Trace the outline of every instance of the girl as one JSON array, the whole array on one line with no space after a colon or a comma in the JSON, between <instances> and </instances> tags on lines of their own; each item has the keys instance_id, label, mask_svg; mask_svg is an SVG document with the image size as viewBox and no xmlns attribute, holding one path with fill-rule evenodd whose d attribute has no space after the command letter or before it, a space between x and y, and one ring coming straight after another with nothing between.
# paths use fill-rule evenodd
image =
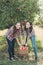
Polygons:
<instances>
[{"instance_id":1,"label":"girl","mask_svg":"<svg viewBox=\"0 0 43 65\"><path fill-rule=\"evenodd\" d=\"M28 22L23 26L25 27L24 30L25 40L25 44L27 47L28 37L29 37L32 43L32 46L34 50L35 56L35 60L37 60L37 51L36 44L35 35L35 31L34 31L31 21L30 23Z\"/></svg>"},{"instance_id":2,"label":"girl","mask_svg":"<svg viewBox=\"0 0 43 65\"><path fill-rule=\"evenodd\" d=\"M8 47L9 57L10 60L15 60L14 51L14 45L16 41L17 41L17 42L20 47L21 43L20 45L21 42L18 40L18 36L20 36L21 39L21 27L20 23L17 23L17 24L9 28L7 32L6 37L8 43Z\"/></svg>"}]
</instances>

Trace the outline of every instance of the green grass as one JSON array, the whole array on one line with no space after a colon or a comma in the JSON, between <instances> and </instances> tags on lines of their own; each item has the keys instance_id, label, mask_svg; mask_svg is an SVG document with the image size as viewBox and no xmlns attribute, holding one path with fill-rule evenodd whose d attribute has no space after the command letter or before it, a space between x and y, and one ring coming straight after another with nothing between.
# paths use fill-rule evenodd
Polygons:
<instances>
[{"instance_id":1,"label":"green grass","mask_svg":"<svg viewBox=\"0 0 43 65\"><path fill-rule=\"evenodd\" d=\"M9 60L7 51L2 50L0 53L1 53L0 56L0 65L37 65L37 62L35 61L23 60L21 59L20 61L19 58L14 61L11 61Z\"/></svg>"},{"instance_id":2,"label":"green grass","mask_svg":"<svg viewBox=\"0 0 43 65\"><path fill-rule=\"evenodd\" d=\"M28 62L30 61L16 61L18 60L15 61L3 60L0 62L0 65L37 65L37 62L32 61Z\"/></svg>"},{"instance_id":3,"label":"green grass","mask_svg":"<svg viewBox=\"0 0 43 65\"><path fill-rule=\"evenodd\" d=\"M31 61L28 59L28 57L26 59L21 59L19 60L19 58L18 59L16 59L16 61L11 61L9 59L8 51L7 50L8 49L8 45L4 43L6 43L6 38L5 37L0 37L0 65L37 65L37 62L36 61L34 61L33 60ZM29 49L31 51L32 47L30 39L28 45L30 49ZM41 42L40 41L37 41L38 46L37 47L39 48L39 44L41 44ZM16 47L15 49L18 48L16 46L18 46L16 45L15 47ZM41 49L41 47L40 48ZM39 43L39 44L38 43ZM5 44L5 45L4 44ZM40 46L41 46L41 45Z\"/></svg>"}]
</instances>

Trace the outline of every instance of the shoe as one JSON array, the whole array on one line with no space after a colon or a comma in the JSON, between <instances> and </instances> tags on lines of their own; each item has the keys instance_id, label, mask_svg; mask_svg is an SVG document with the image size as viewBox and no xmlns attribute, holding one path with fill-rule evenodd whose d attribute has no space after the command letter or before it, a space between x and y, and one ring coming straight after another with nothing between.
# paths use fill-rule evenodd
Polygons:
<instances>
[{"instance_id":1,"label":"shoe","mask_svg":"<svg viewBox=\"0 0 43 65\"><path fill-rule=\"evenodd\" d=\"M14 59L16 59L14 55L13 58Z\"/></svg>"},{"instance_id":2,"label":"shoe","mask_svg":"<svg viewBox=\"0 0 43 65\"><path fill-rule=\"evenodd\" d=\"M35 57L35 60L37 60L37 57Z\"/></svg>"},{"instance_id":3,"label":"shoe","mask_svg":"<svg viewBox=\"0 0 43 65\"><path fill-rule=\"evenodd\" d=\"M19 58L15 55L12 57L15 59Z\"/></svg>"},{"instance_id":4,"label":"shoe","mask_svg":"<svg viewBox=\"0 0 43 65\"><path fill-rule=\"evenodd\" d=\"M11 57L10 59L11 61L15 61L15 58Z\"/></svg>"}]
</instances>

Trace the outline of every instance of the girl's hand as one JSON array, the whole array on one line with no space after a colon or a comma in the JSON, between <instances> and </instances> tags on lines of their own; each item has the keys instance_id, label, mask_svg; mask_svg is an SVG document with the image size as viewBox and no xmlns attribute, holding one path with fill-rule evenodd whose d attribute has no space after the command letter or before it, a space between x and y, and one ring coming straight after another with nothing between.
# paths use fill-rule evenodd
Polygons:
<instances>
[{"instance_id":1,"label":"girl's hand","mask_svg":"<svg viewBox=\"0 0 43 65\"><path fill-rule=\"evenodd\" d=\"M25 44L26 46L28 45L26 44Z\"/></svg>"},{"instance_id":2,"label":"girl's hand","mask_svg":"<svg viewBox=\"0 0 43 65\"><path fill-rule=\"evenodd\" d=\"M18 45L21 46L21 44Z\"/></svg>"}]
</instances>

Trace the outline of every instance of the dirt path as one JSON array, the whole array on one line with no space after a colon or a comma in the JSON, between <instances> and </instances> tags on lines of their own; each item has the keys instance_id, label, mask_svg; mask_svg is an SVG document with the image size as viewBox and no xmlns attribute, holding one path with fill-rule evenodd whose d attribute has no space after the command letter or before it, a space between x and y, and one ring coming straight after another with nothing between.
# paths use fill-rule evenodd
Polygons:
<instances>
[{"instance_id":1,"label":"dirt path","mask_svg":"<svg viewBox=\"0 0 43 65\"><path fill-rule=\"evenodd\" d=\"M3 30L0 30L0 36L2 36L6 35L7 29Z\"/></svg>"},{"instance_id":2,"label":"dirt path","mask_svg":"<svg viewBox=\"0 0 43 65\"><path fill-rule=\"evenodd\" d=\"M35 31L36 35L39 39L43 41L43 28L36 26L34 26Z\"/></svg>"},{"instance_id":3,"label":"dirt path","mask_svg":"<svg viewBox=\"0 0 43 65\"><path fill-rule=\"evenodd\" d=\"M34 26L35 32L37 39L41 41L42 45L43 48L43 28L36 26Z\"/></svg>"}]
</instances>

